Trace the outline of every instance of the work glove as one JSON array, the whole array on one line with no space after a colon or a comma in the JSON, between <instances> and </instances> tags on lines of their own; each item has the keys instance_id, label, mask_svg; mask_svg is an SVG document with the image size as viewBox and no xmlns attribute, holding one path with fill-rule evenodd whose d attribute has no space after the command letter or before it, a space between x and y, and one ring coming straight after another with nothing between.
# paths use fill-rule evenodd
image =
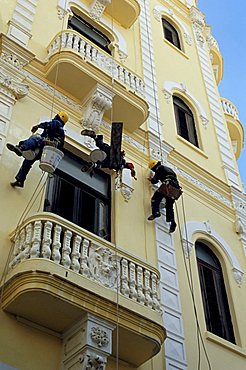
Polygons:
<instances>
[{"instance_id":1,"label":"work glove","mask_svg":"<svg viewBox=\"0 0 246 370\"><path fill-rule=\"evenodd\" d=\"M31 130L32 133L35 133L38 129L39 128L38 125L36 125L32 127Z\"/></svg>"}]
</instances>

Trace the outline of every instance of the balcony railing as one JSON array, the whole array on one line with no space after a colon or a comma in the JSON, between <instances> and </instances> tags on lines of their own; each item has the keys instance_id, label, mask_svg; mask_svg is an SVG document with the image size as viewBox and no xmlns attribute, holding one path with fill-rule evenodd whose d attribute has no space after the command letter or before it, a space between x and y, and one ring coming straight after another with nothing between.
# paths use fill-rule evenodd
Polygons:
<instances>
[{"instance_id":1,"label":"balcony railing","mask_svg":"<svg viewBox=\"0 0 246 370\"><path fill-rule=\"evenodd\" d=\"M62 51L69 51L74 53L80 57L83 61L89 62L97 66L101 70L102 70L111 77L123 84L129 89L143 97L144 95L144 84L142 79L134 73L116 61L91 43L85 38L75 31L71 30L67 30L59 33L53 40L48 47L48 54L47 59L49 60L53 55Z\"/></svg>"},{"instance_id":2,"label":"balcony railing","mask_svg":"<svg viewBox=\"0 0 246 370\"><path fill-rule=\"evenodd\" d=\"M30 259L41 259L46 260L53 264L60 265L69 270L70 269L78 274L106 287L118 292L120 294L153 310L160 311L159 294L159 276L157 271L141 260L124 252L124 250L117 248L112 244L69 222L56 215L49 213L42 213L30 218L17 228L11 238L14 244L13 254L8 267L12 270L23 261ZM52 272L52 264L50 267Z\"/></svg>"},{"instance_id":3,"label":"balcony railing","mask_svg":"<svg viewBox=\"0 0 246 370\"><path fill-rule=\"evenodd\" d=\"M229 100L223 98L222 97L221 102L223 109L224 113L229 115L233 117L234 118L239 121L239 117L238 112L236 108Z\"/></svg>"}]
</instances>

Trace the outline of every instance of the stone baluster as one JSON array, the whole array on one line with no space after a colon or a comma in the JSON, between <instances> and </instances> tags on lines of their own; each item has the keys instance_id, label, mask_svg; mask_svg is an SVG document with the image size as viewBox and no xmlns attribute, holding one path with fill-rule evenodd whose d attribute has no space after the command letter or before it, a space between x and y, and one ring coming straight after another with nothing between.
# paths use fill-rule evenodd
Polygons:
<instances>
[{"instance_id":1,"label":"stone baluster","mask_svg":"<svg viewBox=\"0 0 246 370\"><path fill-rule=\"evenodd\" d=\"M16 234L14 240L14 247L13 251L12 260L9 264L9 268L13 268L15 266L16 262L16 257L19 253L20 237L20 235L18 234Z\"/></svg>"},{"instance_id":2,"label":"stone baluster","mask_svg":"<svg viewBox=\"0 0 246 370\"><path fill-rule=\"evenodd\" d=\"M122 66L118 65L117 70L118 68L118 79L122 82L124 82L124 68Z\"/></svg>"},{"instance_id":3,"label":"stone baluster","mask_svg":"<svg viewBox=\"0 0 246 370\"><path fill-rule=\"evenodd\" d=\"M69 32L66 45L67 48L71 48L72 50L73 44L74 36L71 32L70 34Z\"/></svg>"},{"instance_id":4,"label":"stone baluster","mask_svg":"<svg viewBox=\"0 0 246 370\"><path fill-rule=\"evenodd\" d=\"M25 237L24 248L22 252L20 254L20 261L21 261L28 258L30 255L30 251L32 239L33 229L33 224L31 223L27 225L25 229Z\"/></svg>"},{"instance_id":5,"label":"stone baluster","mask_svg":"<svg viewBox=\"0 0 246 370\"><path fill-rule=\"evenodd\" d=\"M96 48L92 48L91 53L91 60L94 62L98 61L97 60L97 56L98 52Z\"/></svg>"},{"instance_id":6,"label":"stone baluster","mask_svg":"<svg viewBox=\"0 0 246 370\"><path fill-rule=\"evenodd\" d=\"M79 272L80 268L80 264L79 260L80 254L80 250L81 240L82 240L81 236L77 235L73 238L73 244L71 257L72 257L71 265L71 269L76 272Z\"/></svg>"},{"instance_id":7,"label":"stone baluster","mask_svg":"<svg viewBox=\"0 0 246 370\"><path fill-rule=\"evenodd\" d=\"M62 254L61 263L64 267L69 268L70 268L71 264L70 253L71 253L70 242L71 244L72 233L70 230L66 230L64 234L63 245L62 250Z\"/></svg>"},{"instance_id":8,"label":"stone baluster","mask_svg":"<svg viewBox=\"0 0 246 370\"><path fill-rule=\"evenodd\" d=\"M79 45L80 37L78 35L74 35L74 40L73 49L77 52L79 52Z\"/></svg>"},{"instance_id":9,"label":"stone baluster","mask_svg":"<svg viewBox=\"0 0 246 370\"><path fill-rule=\"evenodd\" d=\"M30 251L30 258L38 258L40 255L41 238L42 228L42 222L40 221L35 221L34 225L34 229L32 241L32 245Z\"/></svg>"},{"instance_id":10,"label":"stone baluster","mask_svg":"<svg viewBox=\"0 0 246 370\"><path fill-rule=\"evenodd\" d=\"M89 60L91 60L91 49L93 49L93 47L88 43L86 43L85 48L85 58Z\"/></svg>"},{"instance_id":11,"label":"stone baluster","mask_svg":"<svg viewBox=\"0 0 246 370\"><path fill-rule=\"evenodd\" d=\"M152 290L153 308L154 310L158 311L162 310L160 308L160 302L158 294L158 288L157 275L154 273L151 274Z\"/></svg>"},{"instance_id":12,"label":"stone baluster","mask_svg":"<svg viewBox=\"0 0 246 370\"><path fill-rule=\"evenodd\" d=\"M79 52L82 58L84 59L85 57L85 49L86 43L81 37L80 39L80 43Z\"/></svg>"},{"instance_id":13,"label":"stone baluster","mask_svg":"<svg viewBox=\"0 0 246 370\"><path fill-rule=\"evenodd\" d=\"M144 284L145 302L146 306L152 308L153 304L153 301L151 295L150 278L150 271L145 269L144 272Z\"/></svg>"},{"instance_id":14,"label":"stone baluster","mask_svg":"<svg viewBox=\"0 0 246 370\"><path fill-rule=\"evenodd\" d=\"M60 238L61 240L61 233L62 229L60 225L56 225L54 229L53 235L52 252L52 256L51 256L53 261L58 264L60 263L61 257L60 251L61 245Z\"/></svg>"},{"instance_id":15,"label":"stone baluster","mask_svg":"<svg viewBox=\"0 0 246 370\"><path fill-rule=\"evenodd\" d=\"M62 48L66 48L67 45L68 33L64 33L66 32L62 33L61 38L61 46Z\"/></svg>"},{"instance_id":16,"label":"stone baluster","mask_svg":"<svg viewBox=\"0 0 246 370\"><path fill-rule=\"evenodd\" d=\"M130 297L131 298L136 301L138 296L136 288L136 267L134 263L132 262L130 262L129 265L129 277Z\"/></svg>"},{"instance_id":17,"label":"stone baluster","mask_svg":"<svg viewBox=\"0 0 246 370\"><path fill-rule=\"evenodd\" d=\"M83 239L82 244L81 254L80 263L80 273L84 276L88 277L90 272L89 271L88 263L89 245L90 243L88 239Z\"/></svg>"},{"instance_id":18,"label":"stone baluster","mask_svg":"<svg viewBox=\"0 0 246 370\"><path fill-rule=\"evenodd\" d=\"M145 304L145 297L143 291L143 268L141 266L137 266L137 299L139 303L144 304Z\"/></svg>"},{"instance_id":19,"label":"stone baluster","mask_svg":"<svg viewBox=\"0 0 246 370\"><path fill-rule=\"evenodd\" d=\"M43 236L42 246L41 250L41 254L43 258L50 259L51 255L51 233L53 225L52 222L48 221L46 221L44 225Z\"/></svg>"},{"instance_id":20,"label":"stone baluster","mask_svg":"<svg viewBox=\"0 0 246 370\"><path fill-rule=\"evenodd\" d=\"M9 265L10 268L12 268L17 265L20 261L20 256L21 252L24 248L25 236L25 229L22 229L18 235L15 239L14 256L15 256L13 260Z\"/></svg>"},{"instance_id":21,"label":"stone baluster","mask_svg":"<svg viewBox=\"0 0 246 370\"><path fill-rule=\"evenodd\" d=\"M128 265L128 261L124 258L122 258L121 261L121 288L120 290L123 295L127 297L129 297L129 291L130 293L129 284L129 280L128 276L129 272Z\"/></svg>"}]
</instances>

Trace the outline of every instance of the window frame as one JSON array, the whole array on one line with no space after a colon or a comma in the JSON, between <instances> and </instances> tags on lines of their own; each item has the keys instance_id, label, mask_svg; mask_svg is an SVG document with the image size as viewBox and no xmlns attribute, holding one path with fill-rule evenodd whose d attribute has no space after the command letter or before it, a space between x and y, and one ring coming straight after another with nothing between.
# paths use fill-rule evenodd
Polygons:
<instances>
[{"instance_id":1,"label":"window frame","mask_svg":"<svg viewBox=\"0 0 246 370\"><path fill-rule=\"evenodd\" d=\"M236 342L230 308L227 296L226 287L224 281L223 272L220 261L208 245L201 241L197 241L195 244L197 266L199 278L204 313L207 330L217 336L234 344L236 344ZM213 259L216 266L213 266L198 256L197 249L201 248L205 254ZM208 276L209 271L213 286L210 283L210 289L208 289L209 282ZM212 295L214 295L213 300Z\"/></svg>"},{"instance_id":2,"label":"window frame","mask_svg":"<svg viewBox=\"0 0 246 370\"><path fill-rule=\"evenodd\" d=\"M194 115L193 113L187 104L179 97L175 95L173 97L173 106L176 124L177 131L178 135L182 137L182 138L198 148L200 148L199 140L197 131L196 126Z\"/></svg>"},{"instance_id":3,"label":"window frame","mask_svg":"<svg viewBox=\"0 0 246 370\"><path fill-rule=\"evenodd\" d=\"M182 51L180 35L178 31L175 26L164 17L162 17L162 27L165 40L166 40L169 42L178 49Z\"/></svg>"},{"instance_id":4,"label":"window frame","mask_svg":"<svg viewBox=\"0 0 246 370\"><path fill-rule=\"evenodd\" d=\"M95 170L102 180L105 179L106 192L104 194L94 187L72 176L71 168L69 173L69 167L73 162L68 163L67 165L68 171L64 171L58 167L52 177L48 181L45 198L44 211L54 213L95 234L109 241L111 240L111 177L102 170ZM82 167L84 161L68 152L64 152L68 157L76 162L78 166ZM83 201L85 206L86 202L92 203L93 209L89 208L90 212L87 215L87 217L83 217ZM103 211L106 211L103 221L100 216L99 207L102 202L104 205ZM68 187L64 204L61 200L62 195L64 195L64 190L61 186L66 186L66 182ZM70 199L71 211L69 215L69 209L66 208L66 203ZM103 222L107 229L100 230L100 226ZM69 193L69 187L71 187L71 193Z\"/></svg>"}]
</instances>

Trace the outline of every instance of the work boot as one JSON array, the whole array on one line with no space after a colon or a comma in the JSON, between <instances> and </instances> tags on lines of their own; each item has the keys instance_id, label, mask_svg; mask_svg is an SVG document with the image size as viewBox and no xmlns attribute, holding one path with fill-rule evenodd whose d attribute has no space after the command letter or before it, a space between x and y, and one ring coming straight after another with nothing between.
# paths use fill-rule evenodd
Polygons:
<instances>
[{"instance_id":1,"label":"work boot","mask_svg":"<svg viewBox=\"0 0 246 370\"><path fill-rule=\"evenodd\" d=\"M159 212L155 212L157 213L154 213L148 217L148 220L152 221L153 220L156 218L160 217L161 215L161 213Z\"/></svg>"},{"instance_id":2,"label":"work boot","mask_svg":"<svg viewBox=\"0 0 246 370\"><path fill-rule=\"evenodd\" d=\"M24 187L24 183L16 180L17 181L11 182L10 181L10 185L13 187L18 187L23 188Z\"/></svg>"},{"instance_id":3,"label":"work boot","mask_svg":"<svg viewBox=\"0 0 246 370\"><path fill-rule=\"evenodd\" d=\"M171 221L169 232L169 233L173 233L175 231L176 227L177 226L175 221Z\"/></svg>"},{"instance_id":4,"label":"work boot","mask_svg":"<svg viewBox=\"0 0 246 370\"><path fill-rule=\"evenodd\" d=\"M19 155L17 156L22 156L22 151L16 144L16 146L10 143L7 143L6 145L9 150L15 152L15 154Z\"/></svg>"}]
</instances>

